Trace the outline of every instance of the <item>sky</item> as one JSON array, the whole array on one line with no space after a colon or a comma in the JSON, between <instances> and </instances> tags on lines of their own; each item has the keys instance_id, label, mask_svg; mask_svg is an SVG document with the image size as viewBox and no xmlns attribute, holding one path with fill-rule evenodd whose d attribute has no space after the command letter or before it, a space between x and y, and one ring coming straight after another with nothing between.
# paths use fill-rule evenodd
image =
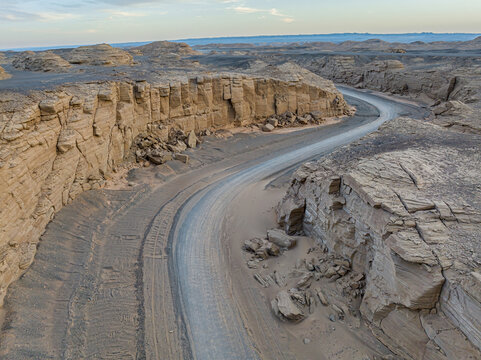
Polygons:
<instances>
[{"instance_id":1,"label":"sky","mask_svg":"<svg viewBox=\"0 0 481 360\"><path fill-rule=\"evenodd\" d=\"M8 48L130 42L224 36L270 35L342 33L347 32L392 33L419 32L458 32L481 33L481 0L270 0L0 0L0 48Z\"/></svg>"}]
</instances>

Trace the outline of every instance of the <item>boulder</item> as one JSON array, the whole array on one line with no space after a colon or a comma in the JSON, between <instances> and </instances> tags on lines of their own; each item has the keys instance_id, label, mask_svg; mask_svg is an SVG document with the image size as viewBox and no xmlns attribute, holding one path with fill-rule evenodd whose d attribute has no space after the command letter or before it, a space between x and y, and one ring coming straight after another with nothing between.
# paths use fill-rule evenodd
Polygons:
<instances>
[{"instance_id":1,"label":"boulder","mask_svg":"<svg viewBox=\"0 0 481 360\"><path fill-rule=\"evenodd\" d=\"M300 124L305 125L307 125L309 122L307 118L305 117L298 117L297 120Z\"/></svg>"},{"instance_id":2,"label":"boulder","mask_svg":"<svg viewBox=\"0 0 481 360\"><path fill-rule=\"evenodd\" d=\"M274 130L274 126L272 124L268 123L269 124L262 125L261 129L263 130L261 131L268 132L272 132Z\"/></svg>"},{"instance_id":3,"label":"boulder","mask_svg":"<svg viewBox=\"0 0 481 360\"><path fill-rule=\"evenodd\" d=\"M172 154L169 152L162 152L159 154L151 154L147 156L147 159L152 163L156 165L160 165L172 160Z\"/></svg>"},{"instance_id":4,"label":"boulder","mask_svg":"<svg viewBox=\"0 0 481 360\"><path fill-rule=\"evenodd\" d=\"M279 292L276 297L271 303L272 308L275 314L279 317L294 321L299 321L305 318L304 314L294 302L291 297L287 291L283 290L284 291Z\"/></svg>"},{"instance_id":5,"label":"boulder","mask_svg":"<svg viewBox=\"0 0 481 360\"><path fill-rule=\"evenodd\" d=\"M288 235L282 230L276 229L272 229L267 231L268 240L281 248L291 248L295 246L297 242L296 238Z\"/></svg>"},{"instance_id":6,"label":"boulder","mask_svg":"<svg viewBox=\"0 0 481 360\"><path fill-rule=\"evenodd\" d=\"M272 125L273 127L277 127L279 123L277 119L275 118L270 118L267 120L268 124Z\"/></svg>"},{"instance_id":7,"label":"boulder","mask_svg":"<svg viewBox=\"0 0 481 360\"><path fill-rule=\"evenodd\" d=\"M182 162L186 164L189 162L189 156L185 154L175 154L174 156L175 160L181 161Z\"/></svg>"},{"instance_id":8,"label":"boulder","mask_svg":"<svg viewBox=\"0 0 481 360\"><path fill-rule=\"evenodd\" d=\"M263 246L263 248L264 246L267 252L270 256L279 256L280 254L280 248L276 245L271 242L268 241L267 240Z\"/></svg>"},{"instance_id":9,"label":"boulder","mask_svg":"<svg viewBox=\"0 0 481 360\"><path fill-rule=\"evenodd\" d=\"M176 143L172 144L168 144L167 146L170 151L175 153L179 153L185 151L187 148L187 144L186 146L185 142L178 140Z\"/></svg>"},{"instance_id":10,"label":"boulder","mask_svg":"<svg viewBox=\"0 0 481 360\"><path fill-rule=\"evenodd\" d=\"M268 256L280 256L280 248L272 242L262 239L255 238L250 240L245 241L243 248L245 251L254 253L258 257L264 259L268 258Z\"/></svg>"},{"instance_id":11,"label":"boulder","mask_svg":"<svg viewBox=\"0 0 481 360\"><path fill-rule=\"evenodd\" d=\"M295 197L291 196L287 196L283 200L279 205L277 209L278 222L281 227L289 234L302 230L303 220L305 209L305 202Z\"/></svg>"},{"instance_id":12,"label":"boulder","mask_svg":"<svg viewBox=\"0 0 481 360\"><path fill-rule=\"evenodd\" d=\"M312 282L314 275L313 273L305 273L307 274L303 275L301 279L297 282L296 287L303 290L309 288Z\"/></svg>"},{"instance_id":13,"label":"boulder","mask_svg":"<svg viewBox=\"0 0 481 360\"><path fill-rule=\"evenodd\" d=\"M261 246L261 240L259 239L253 239L249 240L246 240L244 243L243 249L248 252L250 252L255 253Z\"/></svg>"},{"instance_id":14,"label":"boulder","mask_svg":"<svg viewBox=\"0 0 481 360\"><path fill-rule=\"evenodd\" d=\"M190 148L195 148L199 142L199 140L196 135L194 131L192 130L187 137L186 141L185 141L187 146Z\"/></svg>"}]
</instances>

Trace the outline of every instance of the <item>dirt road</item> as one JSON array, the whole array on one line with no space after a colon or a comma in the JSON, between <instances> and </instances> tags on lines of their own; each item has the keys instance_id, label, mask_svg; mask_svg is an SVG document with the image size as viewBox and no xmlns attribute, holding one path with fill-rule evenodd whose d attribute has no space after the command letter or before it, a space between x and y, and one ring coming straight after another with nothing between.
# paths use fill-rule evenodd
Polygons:
<instances>
[{"instance_id":1,"label":"dirt road","mask_svg":"<svg viewBox=\"0 0 481 360\"><path fill-rule=\"evenodd\" d=\"M236 206L235 197L250 186L264 179L280 177L294 169L301 162L321 156L374 130L384 122L400 115L419 117L424 113L420 108L368 93L342 89L359 108L357 116L333 125L279 134L240 134L225 140L209 140L193 153L190 167L173 164L170 168L140 169L130 174L130 181L136 185L124 190L89 191L58 213L42 238L35 262L22 279L13 285L6 299L0 343L0 357L7 359L230 359L291 358L274 326L265 326L264 341L271 344L269 353L255 345L245 311L247 307L259 312L258 318L265 316L265 310L239 301L249 301L234 295L236 284L227 264L224 241L229 241L223 232L224 215Z\"/></svg>"}]
</instances>

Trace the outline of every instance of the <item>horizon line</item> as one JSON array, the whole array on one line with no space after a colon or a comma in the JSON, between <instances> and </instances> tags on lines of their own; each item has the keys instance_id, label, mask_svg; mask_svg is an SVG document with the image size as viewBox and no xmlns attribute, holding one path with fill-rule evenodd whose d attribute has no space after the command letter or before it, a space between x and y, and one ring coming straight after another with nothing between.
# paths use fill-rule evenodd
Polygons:
<instances>
[{"instance_id":1,"label":"horizon line","mask_svg":"<svg viewBox=\"0 0 481 360\"><path fill-rule=\"evenodd\" d=\"M147 44L158 41L182 42L191 41L223 39L238 39L261 38L268 38L295 37L302 36L306 37L323 36L362 35L373 35L390 36L423 35L454 35L477 36L477 37L481 36L481 32L432 32L427 31L423 32L410 32L388 33L355 32L335 33L320 33L298 34L289 34L283 35L279 34L267 35L244 35L226 36L194 37L174 39L139 41L115 42L103 42L83 44L51 45L30 46L10 48L2 48L0 51L35 51L36 48L39 51L53 49L65 49L102 44L108 44L114 47L128 47L129 44ZM361 41L374 40L379 40L381 39L372 38ZM447 42L454 42L460 40L444 40ZM360 42L360 40L351 40Z\"/></svg>"}]
</instances>

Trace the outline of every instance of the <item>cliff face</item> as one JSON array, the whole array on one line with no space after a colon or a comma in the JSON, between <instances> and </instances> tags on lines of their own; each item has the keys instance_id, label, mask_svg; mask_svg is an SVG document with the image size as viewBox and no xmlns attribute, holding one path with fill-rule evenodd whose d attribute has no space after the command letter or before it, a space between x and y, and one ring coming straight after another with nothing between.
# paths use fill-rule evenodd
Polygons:
<instances>
[{"instance_id":1,"label":"cliff face","mask_svg":"<svg viewBox=\"0 0 481 360\"><path fill-rule=\"evenodd\" d=\"M338 83L342 83L359 88L363 88L405 96L422 101L432 106L433 114L431 121L436 124L456 131L481 134L481 91L481 64L478 58L447 57L441 58L425 56L410 56L385 58L388 56L362 55L331 55L325 56L294 58L296 62L317 74Z\"/></svg>"},{"instance_id":2,"label":"cliff face","mask_svg":"<svg viewBox=\"0 0 481 360\"><path fill-rule=\"evenodd\" d=\"M325 89L299 82L284 82L279 80L237 76L220 76L215 78L200 77L183 82L153 85L146 82L108 82L65 86L55 91L36 93L26 96L15 93L3 93L0 104L0 303L9 284L20 276L33 261L39 237L56 212L82 192L101 187L109 176L128 156L134 139L142 131L167 140L170 128L181 129L185 132L234 127L265 120L268 116L289 111L302 115L318 110L325 117L343 115L348 109L340 93L331 88Z\"/></svg>"},{"instance_id":3,"label":"cliff face","mask_svg":"<svg viewBox=\"0 0 481 360\"><path fill-rule=\"evenodd\" d=\"M472 359L480 357L481 343L481 284L479 238L481 231L481 198L479 190L480 164L480 143L477 135L458 134L430 124L408 119L398 119L383 126L380 131L336 152L319 162L306 164L297 171L292 180L291 186L279 207L279 223L290 233L303 231L327 247L329 251L350 261L353 271L364 273L366 277L366 287L359 310L370 325L375 335L397 354L408 359Z\"/></svg>"},{"instance_id":4,"label":"cliff face","mask_svg":"<svg viewBox=\"0 0 481 360\"><path fill-rule=\"evenodd\" d=\"M322 58L318 60L318 71L321 76L325 76L337 82L341 82L354 86L403 95L407 95L421 99L431 103L438 101L447 101L456 84L456 76L450 72L443 69L435 68L429 71L424 68L418 69L403 63L398 60L375 60L364 64L359 57L353 56L331 56Z\"/></svg>"}]
</instances>

